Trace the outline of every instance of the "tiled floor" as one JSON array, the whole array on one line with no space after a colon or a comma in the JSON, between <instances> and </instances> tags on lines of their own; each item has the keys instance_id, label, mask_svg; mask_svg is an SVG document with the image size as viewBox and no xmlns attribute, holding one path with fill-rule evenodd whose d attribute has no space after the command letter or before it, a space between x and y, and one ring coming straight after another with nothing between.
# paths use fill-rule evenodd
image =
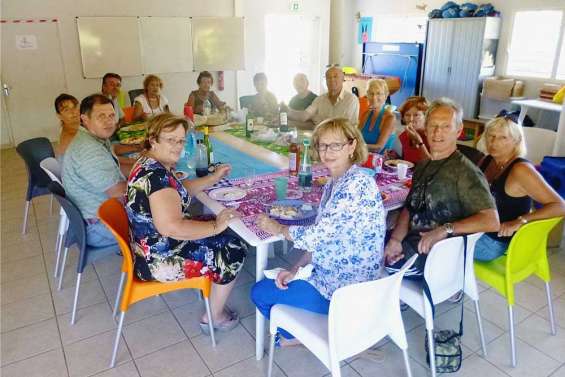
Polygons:
<instances>
[{"instance_id":1,"label":"tiled floor","mask_svg":"<svg viewBox=\"0 0 565 377\"><path fill-rule=\"evenodd\" d=\"M20 235L26 175L23 163L12 150L2 150L1 155L1 372L2 376L123 376L184 376L249 377L266 375L266 359L256 363L254 356L254 308L247 297L254 278L254 256L250 255L228 304L243 316L241 325L230 333L218 334L218 346L213 350L208 337L201 334L197 321L203 305L191 291L165 295L139 303L128 312L116 369L108 368L116 324L111 318L111 305L117 286L120 258L116 256L87 268L83 277L77 323L71 327L69 323L75 276L76 253L72 253L68 262L62 291L57 291L52 280L58 209L49 214L49 197L42 197L34 200L29 219L29 230L25 236ZM472 305L466 303L463 369L455 375L489 377L508 376L565 376L565 250L552 250L553 292L557 320L559 325L557 336L550 336L546 302L542 284L532 278L519 286L515 311L518 352L518 368L509 368L508 327L504 300L492 290L482 288L481 305L489 355L485 358L481 355ZM344 376L404 376L401 352L391 342L382 342L377 349L381 352L365 353L348 361L341 369ZM277 350L275 376L323 376L329 373L304 347ZM405 314L413 376L429 375L425 362L423 321L410 309ZM455 328L459 311L450 305L441 305L435 326ZM291 264L293 254L278 256L270 261L272 266Z\"/></svg>"}]
</instances>

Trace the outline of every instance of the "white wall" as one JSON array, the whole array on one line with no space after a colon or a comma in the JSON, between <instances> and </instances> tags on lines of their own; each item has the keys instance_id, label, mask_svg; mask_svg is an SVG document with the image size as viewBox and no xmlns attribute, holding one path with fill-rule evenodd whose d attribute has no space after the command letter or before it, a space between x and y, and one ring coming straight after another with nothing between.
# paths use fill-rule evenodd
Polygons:
<instances>
[{"instance_id":1,"label":"white wall","mask_svg":"<svg viewBox=\"0 0 565 377\"><path fill-rule=\"evenodd\" d=\"M565 9L565 2L561 0L490 0L496 9L502 12L502 20L501 37L499 41L496 65L496 75L504 75L506 69L513 15L516 11L523 10L556 9ZM350 8L354 9L354 13L358 11L364 16L388 15L393 16L426 16L432 9L441 7L446 0L399 0L395 1L373 0L352 0ZM361 68L361 58L362 46L356 43L357 31L357 22L354 17L345 21L354 25L353 32L350 36L350 45L345 47L343 64ZM536 97L543 82L557 82L550 80L523 78L526 82L526 96ZM415 5L428 4L426 11L418 10ZM378 25L373 24L373 36Z\"/></svg>"},{"instance_id":2,"label":"white wall","mask_svg":"<svg viewBox=\"0 0 565 377\"><path fill-rule=\"evenodd\" d=\"M254 73L264 70L264 15L270 13L286 14L290 12L288 0L169 0L163 1L143 0L2 0L1 14L3 19L57 18L60 22L61 45L65 71L67 91L80 99L89 94L100 91L101 79L83 79L82 68L75 17L80 16L226 16L241 15L245 17L246 33L246 71L239 73L241 93L250 93L253 87L251 80ZM196 79L198 72L159 74L164 82L163 94L170 100L172 112L181 112L190 91L196 88ZM318 15L321 19L321 39L326 42L322 44L322 63L327 64L329 40L329 0L309 0L301 2L301 11L292 14ZM224 77L224 91L216 93L234 108L238 97L235 71L226 71ZM142 87L143 76L123 78L123 87L126 91ZM116 35L116 43L119 43L119 35Z\"/></svg>"}]
</instances>

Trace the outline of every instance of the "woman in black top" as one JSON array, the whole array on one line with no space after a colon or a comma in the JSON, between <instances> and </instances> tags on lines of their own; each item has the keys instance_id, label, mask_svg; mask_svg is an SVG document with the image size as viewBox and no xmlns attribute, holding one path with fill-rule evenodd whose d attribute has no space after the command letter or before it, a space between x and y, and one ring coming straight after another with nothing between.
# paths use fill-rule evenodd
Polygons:
<instances>
[{"instance_id":1,"label":"woman in black top","mask_svg":"<svg viewBox=\"0 0 565 377\"><path fill-rule=\"evenodd\" d=\"M526 152L524 137L521 126L508 117L497 117L486 125L484 133L479 144L486 150L487 155L479 164L489 183L491 192L495 200L501 226L497 233L488 233L482 236L476 244L474 256L476 260L489 261L504 255L514 233L523 225L531 221L561 216L565 215L565 203L557 193L546 183L544 179L537 171L531 162L523 158ZM542 204L541 208L533 211L532 200Z\"/></svg>"}]
</instances>

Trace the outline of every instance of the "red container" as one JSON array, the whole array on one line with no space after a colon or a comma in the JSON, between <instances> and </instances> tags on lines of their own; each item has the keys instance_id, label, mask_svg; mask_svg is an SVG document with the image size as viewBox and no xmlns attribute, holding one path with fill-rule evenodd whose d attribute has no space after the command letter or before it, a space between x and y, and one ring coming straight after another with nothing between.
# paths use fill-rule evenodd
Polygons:
<instances>
[{"instance_id":1,"label":"red container","mask_svg":"<svg viewBox=\"0 0 565 377\"><path fill-rule=\"evenodd\" d=\"M185 117L191 119L189 120L194 121L194 114L192 106L188 105L185 105L184 108L184 113Z\"/></svg>"}]
</instances>

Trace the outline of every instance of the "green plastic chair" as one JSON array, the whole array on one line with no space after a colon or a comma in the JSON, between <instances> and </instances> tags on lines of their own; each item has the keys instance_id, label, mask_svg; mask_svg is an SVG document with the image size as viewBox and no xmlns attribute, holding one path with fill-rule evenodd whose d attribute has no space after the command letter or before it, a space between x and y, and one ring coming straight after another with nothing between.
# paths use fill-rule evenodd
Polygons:
<instances>
[{"instance_id":1,"label":"green plastic chair","mask_svg":"<svg viewBox=\"0 0 565 377\"><path fill-rule=\"evenodd\" d=\"M550 286L550 271L547 256L547 240L549 233L555 225L561 221L561 216L532 222L522 226L512 238L506 254L492 261L487 262L475 261L475 273L477 278L495 289L508 300L508 314L510 331L511 353L512 366L516 367L516 353L513 314L512 308L515 302L514 285L534 274L544 281L548 303L551 331L551 335L556 335L556 331Z\"/></svg>"}]
</instances>

